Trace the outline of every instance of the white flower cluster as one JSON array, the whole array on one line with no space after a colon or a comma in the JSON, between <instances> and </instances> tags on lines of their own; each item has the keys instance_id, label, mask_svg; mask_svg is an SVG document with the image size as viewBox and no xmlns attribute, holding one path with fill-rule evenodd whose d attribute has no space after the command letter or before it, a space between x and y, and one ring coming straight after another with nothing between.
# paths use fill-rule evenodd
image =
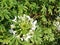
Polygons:
<instances>
[{"instance_id":1,"label":"white flower cluster","mask_svg":"<svg viewBox=\"0 0 60 45\"><path fill-rule=\"evenodd\" d=\"M19 20L17 21L16 21L17 19L16 15L15 17L16 18L11 21L16 22L17 22L17 24L20 19L25 20L26 17L28 21L29 20L31 22L31 26L32 25L27 34L23 34L23 37L20 37L20 35L15 36L18 38L19 36L22 41L24 40L27 41L32 37L33 37L34 31L35 31L37 26L36 27L37 20L34 21L32 18L29 18L31 17L24 14L23 16L18 16ZM12 28L8 31L14 35L16 35L16 31L13 30L14 27L15 29L15 24L12 24L11 27ZM23 21L23 23L24 23L24 22Z\"/></svg>"},{"instance_id":2,"label":"white flower cluster","mask_svg":"<svg viewBox=\"0 0 60 45\"><path fill-rule=\"evenodd\" d=\"M55 22L54 20L53 25L56 26L58 31L60 31L60 17L58 15L56 19L58 20L56 21Z\"/></svg>"}]
</instances>

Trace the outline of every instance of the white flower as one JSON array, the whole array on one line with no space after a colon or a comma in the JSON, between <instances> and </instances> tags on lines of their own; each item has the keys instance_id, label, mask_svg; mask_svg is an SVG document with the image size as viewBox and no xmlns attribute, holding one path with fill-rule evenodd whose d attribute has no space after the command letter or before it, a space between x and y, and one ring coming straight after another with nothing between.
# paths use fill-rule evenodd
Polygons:
<instances>
[{"instance_id":1,"label":"white flower","mask_svg":"<svg viewBox=\"0 0 60 45\"><path fill-rule=\"evenodd\" d=\"M15 22L16 22L17 17L15 15L15 19L11 20Z\"/></svg>"},{"instance_id":2,"label":"white flower","mask_svg":"<svg viewBox=\"0 0 60 45\"><path fill-rule=\"evenodd\" d=\"M26 23L27 25L31 27L29 27L29 30L27 34L23 34L21 38L19 34L17 35L16 31L13 30L15 28L16 25L14 23L11 25L11 30L8 31L17 37L17 38L20 38L22 42L23 40L28 41L30 38L33 37L34 31L38 27L36 25L37 24L37 20L34 21L34 19L29 17L31 17L24 14L23 16L18 16L18 22L20 22L18 23L18 26L21 26L21 23L24 24L24 21L27 21L28 22L28 24ZM15 16L15 19L11 21L17 22L17 17ZM22 29L21 28L19 28L20 30L19 31L22 31ZM30 24L30 25L29 24ZM30 26L31 25L31 26ZM28 27L27 27L28 28Z\"/></svg>"}]
</instances>

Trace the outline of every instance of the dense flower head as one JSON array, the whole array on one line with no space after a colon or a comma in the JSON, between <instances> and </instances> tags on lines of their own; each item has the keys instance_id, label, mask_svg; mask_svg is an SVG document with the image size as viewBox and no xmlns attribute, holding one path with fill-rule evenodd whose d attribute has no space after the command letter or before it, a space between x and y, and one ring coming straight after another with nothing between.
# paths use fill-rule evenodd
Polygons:
<instances>
[{"instance_id":1,"label":"dense flower head","mask_svg":"<svg viewBox=\"0 0 60 45\"><path fill-rule=\"evenodd\" d=\"M25 15L21 16L16 17L15 15L15 19L11 20L15 23L11 24L11 29L8 31L14 35L16 35L16 37L20 37L21 40L23 41L23 40L27 41L29 38L33 37L34 31L35 31L37 27L36 22L37 24L37 20L33 20L33 18L30 18L30 16L23 14ZM22 34L22 38L21 36Z\"/></svg>"},{"instance_id":2,"label":"dense flower head","mask_svg":"<svg viewBox=\"0 0 60 45\"><path fill-rule=\"evenodd\" d=\"M60 16L57 16L56 20L58 21L54 21L53 23L54 27L55 25L57 29L60 33Z\"/></svg>"}]
</instances>

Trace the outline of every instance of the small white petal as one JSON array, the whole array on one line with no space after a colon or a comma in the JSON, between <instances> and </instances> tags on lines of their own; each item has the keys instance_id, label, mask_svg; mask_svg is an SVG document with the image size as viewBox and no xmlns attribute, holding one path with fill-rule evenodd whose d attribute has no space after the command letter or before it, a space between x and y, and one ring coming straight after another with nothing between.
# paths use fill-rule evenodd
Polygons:
<instances>
[{"instance_id":1,"label":"small white petal","mask_svg":"<svg viewBox=\"0 0 60 45\"><path fill-rule=\"evenodd\" d=\"M22 41L25 39L21 38L20 37L21 41Z\"/></svg>"},{"instance_id":2,"label":"small white petal","mask_svg":"<svg viewBox=\"0 0 60 45\"><path fill-rule=\"evenodd\" d=\"M13 35L17 34L16 33L16 31L13 31Z\"/></svg>"},{"instance_id":3,"label":"small white petal","mask_svg":"<svg viewBox=\"0 0 60 45\"><path fill-rule=\"evenodd\" d=\"M35 26L37 22L37 21L36 19L33 23Z\"/></svg>"},{"instance_id":4,"label":"small white petal","mask_svg":"<svg viewBox=\"0 0 60 45\"><path fill-rule=\"evenodd\" d=\"M31 28L31 30L35 30L36 28L36 26L35 26Z\"/></svg>"},{"instance_id":5,"label":"small white petal","mask_svg":"<svg viewBox=\"0 0 60 45\"><path fill-rule=\"evenodd\" d=\"M11 20L15 22L16 22L17 17L15 15L15 19Z\"/></svg>"}]
</instances>

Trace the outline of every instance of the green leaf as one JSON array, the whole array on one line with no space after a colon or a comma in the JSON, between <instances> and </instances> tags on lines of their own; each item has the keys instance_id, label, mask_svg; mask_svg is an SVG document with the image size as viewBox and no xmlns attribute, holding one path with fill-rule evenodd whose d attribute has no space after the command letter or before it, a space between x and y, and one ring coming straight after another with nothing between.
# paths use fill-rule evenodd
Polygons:
<instances>
[{"instance_id":1,"label":"green leaf","mask_svg":"<svg viewBox=\"0 0 60 45\"><path fill-rule=\"evenodd\" d=\"M2 15L0 15L0 22L4 20L4 16Z\"/></svg>"},{"instance_id":2,"label":"green leaf","mask_svg":"<svg viewBox=\"0 0 60 45\"><path fill-rule=\"evenodd\" d=\"M3 40L1 38L0 41L1 42L3 43Z\"/></svg>"},{"instance_id":3,"label":"green leaf","mask_svg":"<svg viewBox=\"0 0 60 45\"><path fill-rule=\"evenodd\" d=\"M0 27L0 32L5 32L6 31L4 25L1 24Z\"/></svg>"},{"instance_id":4,"label":"green leaf","mask_svg":"<svg viewBox=\"0 0 60 45\"><path fill-rule=\"evenodd\" d=\"M46 9L45 5L43 5L41 10L42 14L46 14Z\"/></svg>"},{"instance_id":5,"label":"green leaf","mask_svg":"<svg viewBox=\"0 0 60 45\"><path fill-rule=\"evenodd\" d=\"M54 3L56 1L54 0L50 0L48 1Z\"/></svg>"},{"instance_id":6,"label":"green leaf","mask_svg":"<svg viewBox=\"0 0 60 45\"><path fill-rule=\"evenodd\" d=\"M16 45L18 45L18 40L16 38Z\"/></svg>"},{"instance_id":7,"label":"green leaf","mask_svg":"<svg viewBox=\"0 0 60 45\"><path fill-rule=\"evenodd\" d=\"M14 38L10 41L9 45L13 45L15 41L15 38Z\"/></svg>"},{"instance_id":8,"label":"green leaf","mask_svg":"<svg viewBox=\"0 0 60 45\"><path fill-rule=\"evenodd\" d=\"M5 18L8 20L11 18L7 15L5 15Z\"/></svg>"}]
</instances>

